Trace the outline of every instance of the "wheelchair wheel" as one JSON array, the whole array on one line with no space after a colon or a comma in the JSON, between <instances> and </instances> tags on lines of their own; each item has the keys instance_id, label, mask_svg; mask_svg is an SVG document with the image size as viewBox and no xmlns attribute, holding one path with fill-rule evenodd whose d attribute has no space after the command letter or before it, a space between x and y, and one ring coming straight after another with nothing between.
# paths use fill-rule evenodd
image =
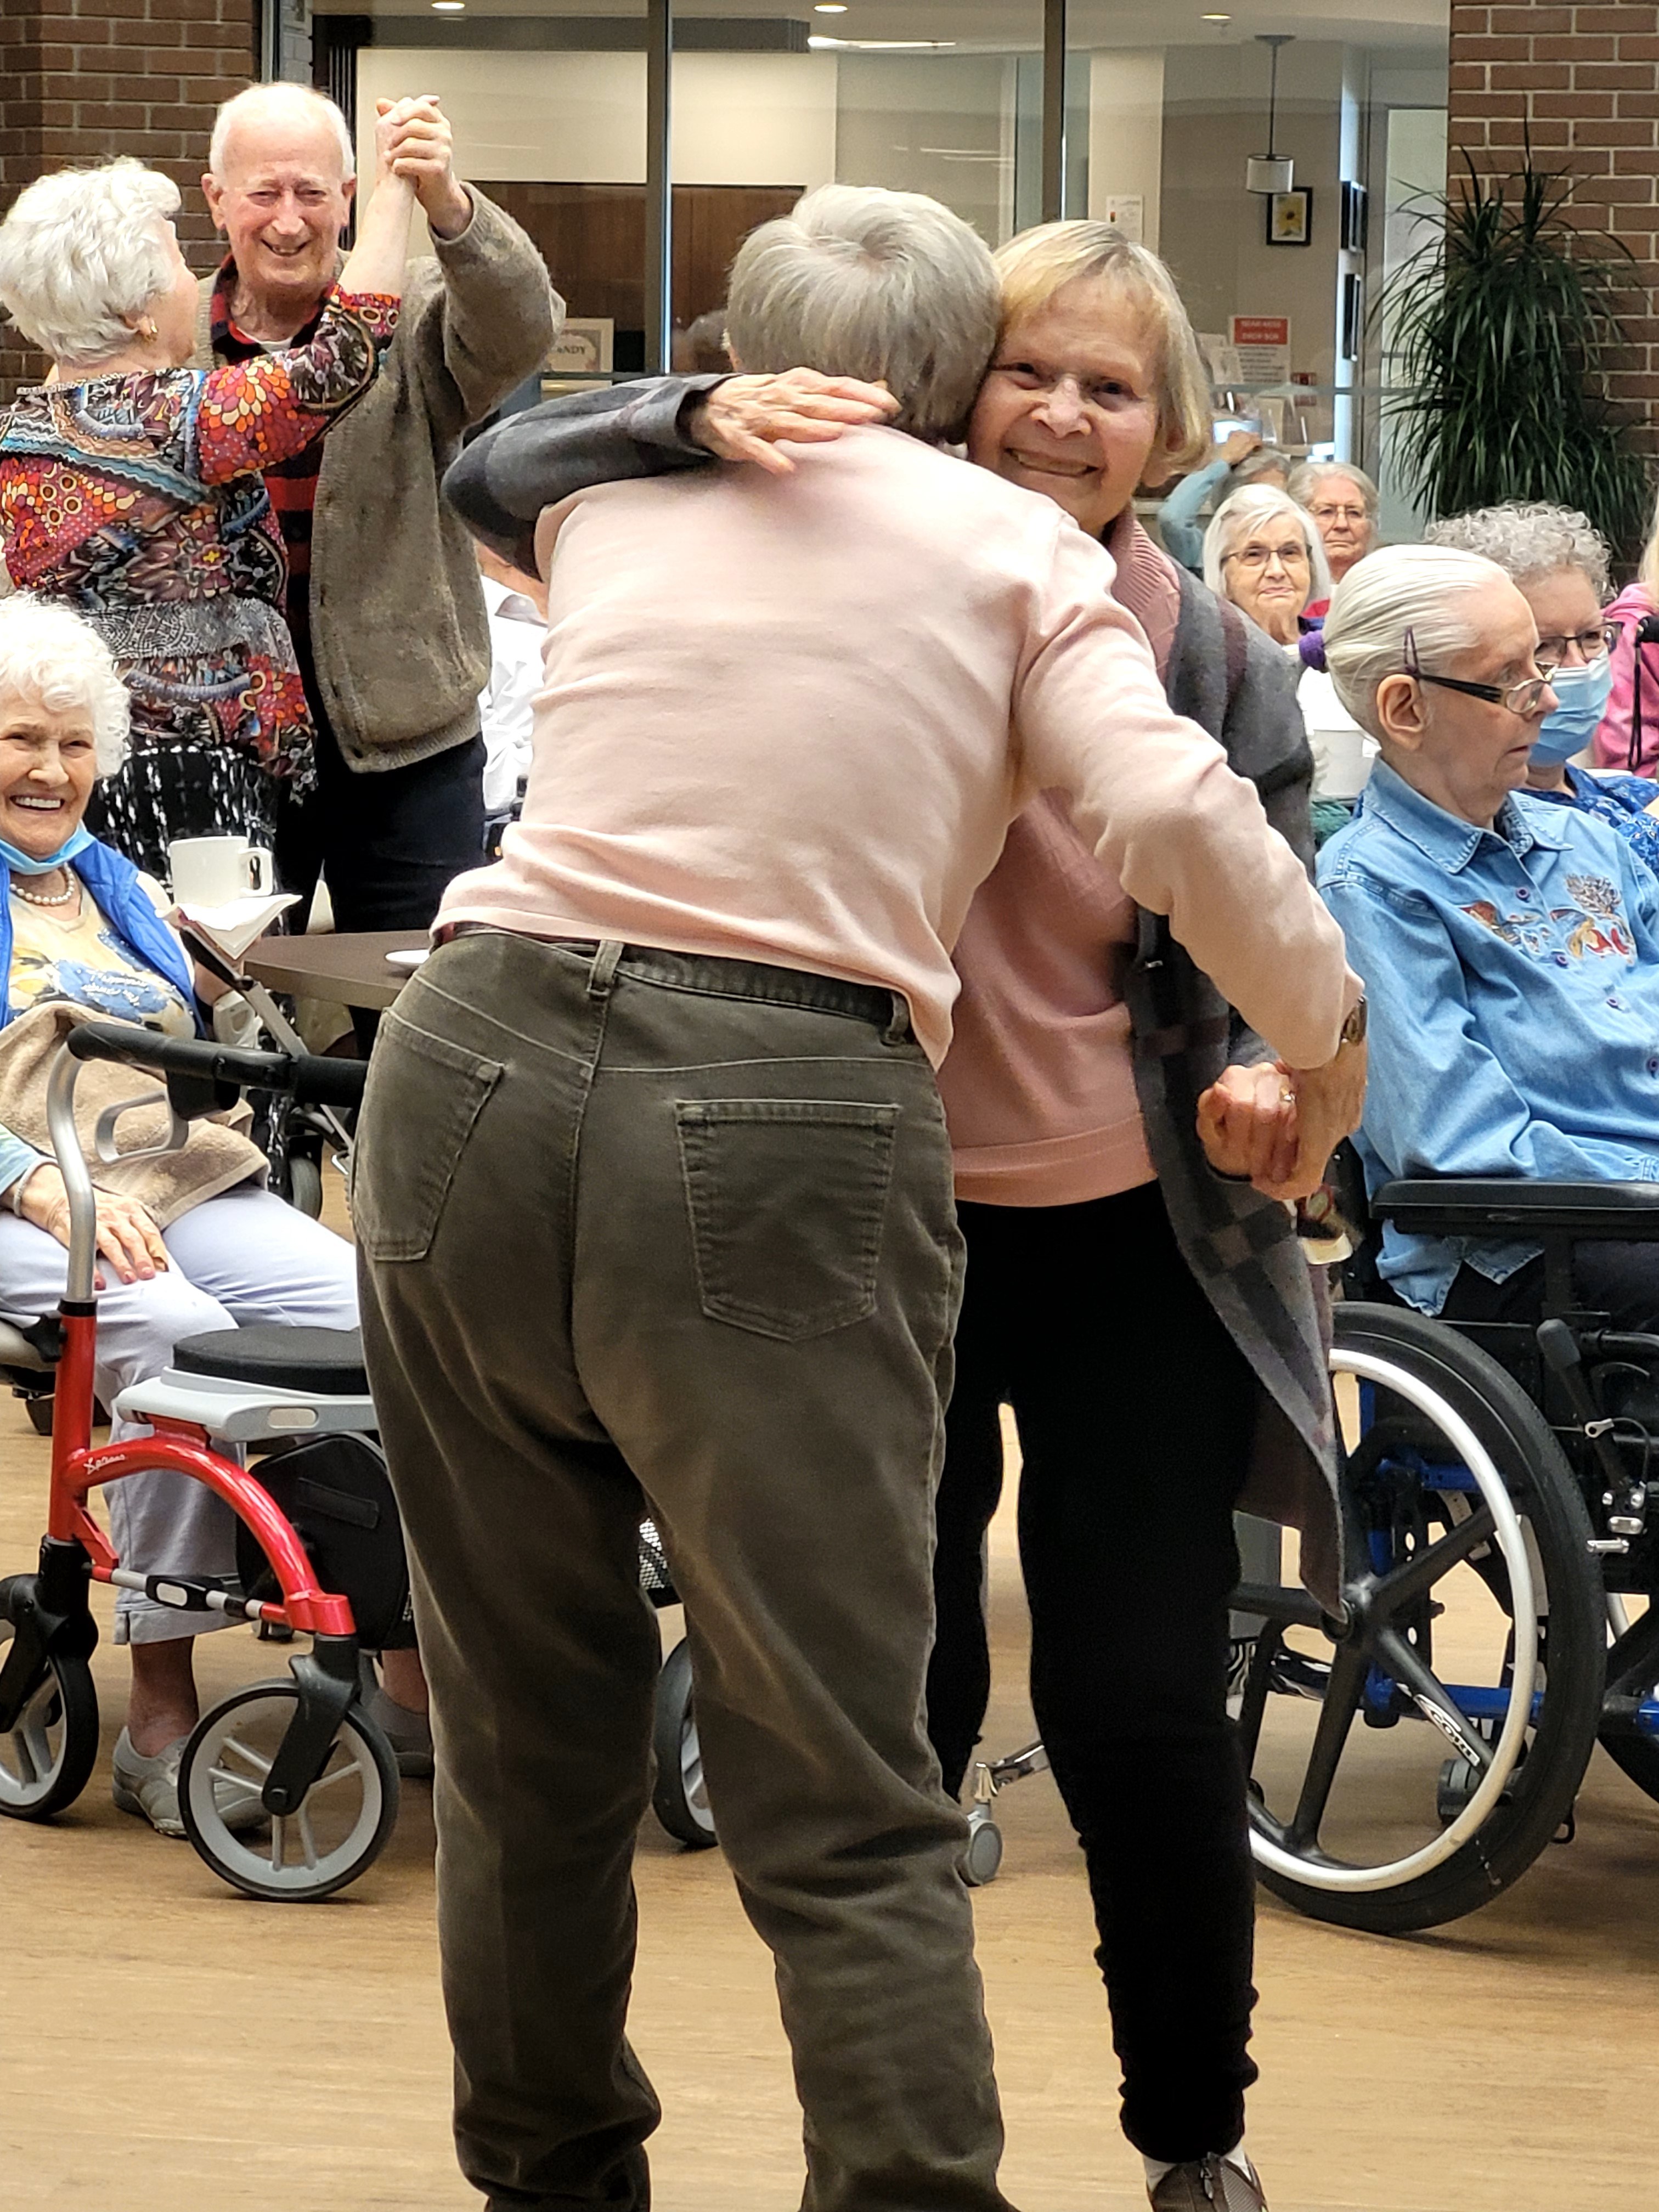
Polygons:
<instances>
[{"instance_id":1,"label":"wheelchair wheel","mask_svg":"<svg viewBox=\"0 0 1659 2212\"><path fill-rule=\"evenodd\" d=\"M1287 1590L1249 1646L1237 1706L1250 1776L1252 1847L1263 1885L1309 1916L1378 1933L1440 1925L1489 1902L1523 1873L1566 1821L1595 1740L1603 1690L1607 1615L1588 1515L1573 1475L1543 1418L1501 1367L1449 1328L1405 1310L1346 1304L1337 1308L1332 1363L1346 1448L1343 1484L1346 1620L1332 1621L1304 1591Z\"/></svg>"},{"instance_id":2,"label":"wheelchair wheel","mask_svg":"<svg viewBox=\"0 0 1659 2212\"><path fill-rule=\"evenodd\" d=\"M96 1694L89 1667L83 1659L57 1656L49 1660L46 1674L24 1705L11 1731L0 1735L0 1814L17 1819L41 1821L64 1809L79 1796L90 1776L99 1750L100 1728ZM13 1622L0 1615L0 1665L14 1635Z\"/></svg>"},{"instance_id":3,"label":"wheelchair wheel","mask_svg":"<svg viewBox=\"0 0 1659 2212\"><path fill-rule=\"evenodd\" d=\"M694 1693L689 1644L684 1639L668 1654L656 1686L653 1741L656 1769L652 1799L653 1812L669 1836L692 1849L708 1849L719 1840L708 1798L695 1715Z\"/></svg>"},{"instance_id":4,"label":"wheelchair wheel","mask_svg":"<svg viewBox=\"0 0 1659 2212\"><path fill-rule=\"evenodd\" d=\"M382 1732L355 1704L343 1719L325 1767L295 1814L270 1817L268 1832L232 1833L219 1799L239 1790L257 1799L294 1713L298 1692L291 1680L246 1686L203 1716L181 1756L179 1786L181 1816L191 1842L216 1875L248 1895L271 1901L315 1901L331 1895L357 1878L380 1854L396 1821L399 1787L396 1757Z\"/></svg>"}]
</instances>

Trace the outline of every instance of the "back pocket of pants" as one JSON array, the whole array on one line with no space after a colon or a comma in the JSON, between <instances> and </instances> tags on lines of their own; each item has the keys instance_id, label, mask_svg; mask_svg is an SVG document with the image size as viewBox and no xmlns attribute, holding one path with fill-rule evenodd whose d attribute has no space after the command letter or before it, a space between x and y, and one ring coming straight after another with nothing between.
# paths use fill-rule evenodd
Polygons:
<instances>
[{"instance_id":1,"label":"back pocket of pants","mask_svg":"<svg viewBox=\"0 0 1659 2212\"><path fill-rule=\"evenodd\" d=\"M461 1157L481 1110L504 1072L503 1064L470 1052L390 1012L383 1018L374 1053L353 1168L349 1206L357 1243L372 1260L385 1261L421 1260L429 1252Z\"/></svg>"},{"instance_id":2,"label":"back pocket of pants","mask_svg":"<svg viewBox=\"0 0 1659 2212\"><path fill-rule=\"evenodd\" d=\"M678 1103L675 1111L701 1305L707 1316L756 1334L792 1342L829 1333L866 1318L875 1309L884 1226L900 1108L895 1104L781 1100L714 1100Z\"/></svg>"}]
</instances>

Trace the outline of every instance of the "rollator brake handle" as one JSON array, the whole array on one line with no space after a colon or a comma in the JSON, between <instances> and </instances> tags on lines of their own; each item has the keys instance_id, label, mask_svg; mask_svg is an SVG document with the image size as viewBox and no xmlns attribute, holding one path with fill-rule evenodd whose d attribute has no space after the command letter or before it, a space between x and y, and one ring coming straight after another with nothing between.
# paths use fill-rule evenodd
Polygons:
<instances>
[{"instance_id":1,"label":"rollator brake handle","mask_svg":"<svg viewBox=\"0 0 1659 2212\"><path fill-rule=\"evenodd\" d=\"M262 1090L289 1096L298 1103L349 1108L361 1103L368 1064L306 1054L289 1054L233 1048L213 1042L173 1038L129 1024L86 1023L70 1031L65 1048L78 1061L99 1060L145 1068L165 1077L174 1109L187 1118L226 1108L245 1090Z\"/></svg>"}]
</instances>

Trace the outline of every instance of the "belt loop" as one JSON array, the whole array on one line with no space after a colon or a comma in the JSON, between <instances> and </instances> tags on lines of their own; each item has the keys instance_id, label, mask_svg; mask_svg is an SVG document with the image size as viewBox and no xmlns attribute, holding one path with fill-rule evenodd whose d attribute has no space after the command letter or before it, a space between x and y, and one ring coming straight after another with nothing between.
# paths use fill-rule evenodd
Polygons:
<instances>
[{"instance_id":1,"label":"belt loop","mask_svg":"<svg viewBox=\"0 0 1659 2212\"><path fill-rule=\"evenodd\" d=\"M615 974L625 950L623 940L604 940L599 944L590 969L586 994L592 1000L606 1000L611 992Z\"/></svg>"},{"instance_id":2,"label":"belt loop","mask_svg":"<svg viewBox=\"0 0 1659 2212\"><path fill-rule=\"evenodd\" d=\"M882 1034L881 1042L884 1046L896 1046L903 1044L912 1033L908 1000L902 993L895 992L891 994L892 1013L890 1024Z\"/></svg>"}]
</instances>

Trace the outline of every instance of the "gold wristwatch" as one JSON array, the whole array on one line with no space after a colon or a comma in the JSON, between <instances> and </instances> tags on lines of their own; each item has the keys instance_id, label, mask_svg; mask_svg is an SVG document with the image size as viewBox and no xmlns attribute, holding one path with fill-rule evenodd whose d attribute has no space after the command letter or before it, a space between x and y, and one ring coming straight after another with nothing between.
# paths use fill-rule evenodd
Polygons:
<instances>
[{"instance_id":1,"label":"gold wristwatch","mask_svg":"<svg viewBox=\"0 0 1659 2212\"><path fill-rule=\"evenodd\" d=\"M1346 1018L1340 1033L1340 1042L1344 1045L1357 1045L1365 1041L1368 1027L1368 1001L1363 992Z\"/></svg>"}]
</instances>

